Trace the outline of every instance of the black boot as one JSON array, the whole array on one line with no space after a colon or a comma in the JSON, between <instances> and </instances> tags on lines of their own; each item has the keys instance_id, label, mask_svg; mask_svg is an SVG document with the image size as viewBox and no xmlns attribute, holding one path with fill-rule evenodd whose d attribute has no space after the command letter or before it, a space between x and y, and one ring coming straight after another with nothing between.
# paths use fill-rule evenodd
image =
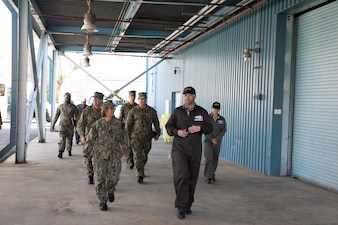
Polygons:
<instances>
[{"instance_id":1,"label":"black boot","mask_svg":"<svg viewBox=\"0 0 338 225\"><path fill-rule=\"evenodd\" d=\"M92 176L88 176L88 184L94 184L93 174Z\"/></svg>"},{"instance_id":2,"label":"black boot","mask_svg":"<svg viewBox=\"0 0 338 225\"><path fill-rule=\"evenodd\" d=\"M114 202L114 193L110 193L109 192L108 197L109 202Z\"/></svg>"},{"instance_id":3,"label":"black boot","mask_svg":"<svg viewBox=\"0 0 338 225\"><path fill-rule=\"evenodd\" d=\"M105 203L99 203L99 207L101 211L106 211L107 209L107 204Z\"/></svg>"},{"instance_id":4,"label":"black boot","mask_svg":"<svg viewBox=\"0 0 338 225\"><path fill-rule=\"evenodd\" d=\"M143 178L144 177L140 176L139 175L137 183L138 182L139 183L143 183Z\"/></svg>"},{"instance_id":5,"label":"black boot","mask_svg":"<svg viewBox=\"0 0 338 225\"><path fill-rule=\"evenodd\" d=\"M71 156L72 156L72 155L71 151L68 151L68 155Z\"/></svg>"},{"instance_id":6,"label":"black boot","mask_svg":"<svg viewBox=\"0 0 338 225\"><path fill-rule=\"evenodd\" d=\"M58 156L59 158L63 158L63 153L61 152L59 152Z\"/></svg>"},{"instance_id":7,"label":"black boot","mask_svg":"<svg viewBox=\"0 0 338 225\"><path fill-rule=\"evenodd\" d=\"M134 162L131 162L130 165L130 167L128 168L133 169L134 167Z\"/></svg>"},{"instance_id":8,"label":"black boot","mask_svg":"<svg viewBox=\"0 0 338 225\"><path fill-rule=\"evenodd\" d=\"M184 211L178 211L177 216L179 219L184 219L186 214L186 212Z\"/></svg>"}]
</instances>

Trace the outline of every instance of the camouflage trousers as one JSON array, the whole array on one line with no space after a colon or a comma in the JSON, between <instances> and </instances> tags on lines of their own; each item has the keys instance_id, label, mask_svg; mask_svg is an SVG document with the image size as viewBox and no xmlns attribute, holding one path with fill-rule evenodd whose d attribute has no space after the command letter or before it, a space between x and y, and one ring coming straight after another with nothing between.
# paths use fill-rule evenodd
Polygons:
<instances>
[{"instance_id":1,"label":"camouflage trousers","mask_svg":"<svg viewBox=\"0 0 338 225\"><path fill-rule=\"evenodd\" d=\"M65 150L70 151L72 150L72 144L74 132L73 133L74 128L67 127L63 127L61 126L59 134L60 139L59 144L59 152L64 152Z\"/></svg>"},{"instance_id":2,"label":"camouflage trousers","mask_svg":"<svg viewBox=\"0 0 338 225\"><path fill-rule=\"evenodd\" d=\"M145 177L144 168L148 160L148 153L150 152L151 148L151 143L152 145L151 139L132 139L131 143L131 147L134 155L134 161L137 173L136 175L137 177L140 176Z\"/></svg>"},{"instance_id":3,"label":"camouflage trousers","mask_svg":"<svg viewBox=\"0 0 338 225\"><path fill-rule=\"evenodd\" d=\"M89 176L93 176L94 175L94 171L93 166L92 157L90 157L88 158L87 169L87 175Z\"/></svg>"},{"instance_id":4,"label":"camouflage trousers","mask_svg":"<svg viewBox=\"0 0 338 225\"><path fill-rule=\"evenodd\" d=\"M129 146L128 145L128 138L125 131L124 133L123 131L123 142L121 144L122 151L127 157L127 163L130 164L134 162L133 152L131 147Z\"/></svg>"},{"instance_id":5,"label":"camouflage trousers","mask_svg":"<svg viewBox=\"0 0 338 225\"><path fill-rule=\"evenodd\" d=\"M86 166L87 168L87 174L88 176L92 176L94 175L94 171L93 166L92 158L90 155L88 158L88 162ZM84 145L83 148L84 150Z\"/></svg>"},{"instance_id":6,"label":"camouflage trousers","mask_svg":"<svg viewBox=\"0 0 338 225\"><path fill-rule=\"evenodd\" d=\"M113 193L114 193L118 182L121 170L121 159L110 159L94 158L93 156L92 161L93 159L94 176L95 188L98 199L98 201L103 203L107 202L108 198L108 193L112 194Z\"/></svg>"}]
</instances>

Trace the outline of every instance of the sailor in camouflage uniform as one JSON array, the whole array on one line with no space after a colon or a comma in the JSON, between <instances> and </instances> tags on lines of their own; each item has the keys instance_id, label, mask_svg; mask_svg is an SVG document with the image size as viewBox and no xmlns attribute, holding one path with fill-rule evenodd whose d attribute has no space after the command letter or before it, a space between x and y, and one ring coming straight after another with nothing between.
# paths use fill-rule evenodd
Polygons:
<instances>
[{"instance_id":1,"label":"sailor in camouflage uniform","mask_svg":"<svg viewBox=\"0 0 338 225\"><path fill-rule=\"evenodd\" d=\"M125 123L128 113L131 109L137 105L137 104L135 101L135 99L136 91L129 91L129 101L125 104L122 107L120 113L120 121L121 119L124 127ZM125 130L123 130L124 141L121 146L122 146L123 152L127 153L128 158L127 160L130 169L133 169L134 167L133 152L130 146L128 146L128 138L125 132Z\"/></svg>"},{"instance_id":2,"label":"sailor in camouflage uniform","mask_svg":"<svg viewBox=\"0 0 338 225\"><path fill-rule=\"evenodd\" d=\"M87 106L82 112L79 120L77 123L77 131L81 138L81 141L84 145L86 142L86 137L93 124L99 119L101 118L101 103L102 105L104 95L103 94L99 92L95 92L93 98L94 98L93 103L91 106ZM87 166L88 183L90 184L94 184L94 177L93 179L94 172L91 158L89 155Z\"/></svg>"},{"instance_id":3,"label":"sailor in camouflage uniform","mask_svg":"<svg viewBox=\"0 0 338 225\"><path fill-rule=\"evenodd\" d=\"M87 164L89 156L92 156L93 166L94 170L95 188L99 203L99 208L104 211L107 210L107 200L112 203L115 197L114 194L121 170L121 162L122 152L119 144L123 141L122 130L122 122L118 119L114 117L115 108L116 106L109 100L102 104L102 109L101 113L103 117L94 123L87 136L87 140L83 152L83 162Z\"/></svg>"},{"instance_id":4,"label":"sailor in camouflage uniform","mask_svg":"<svg viewBox=\"0 0 338 225\"><path fill-rule=\"evenodd\" d=\"M60 139L59 146L59 152L58 156L59 158L63 158L63 152L67 149L69 156L72 156L71 152L72 148L72 143L74 132L74 119L77 119L79 116L79 112L76 106L72 103L71 102L71 94L67 92L64 96L64 103L59 106L56 111L55 117L52 124L51 129L52 132L55 131L55 125L60 116L60 122L59 124L60 128L59 135Z\"/></svg>"},{"instance_id":5,"label":"sailor in camouflage uniform","mask_svg":"<svg viewBox=\"0 0 338 225\"><path fill-rule=\"evenodd\" d=\"M128 137L128 143L131 147L133 151L134 156L134 160L137 171L138 182L142 183L145 176L144 172L144 168L146 163L148 159L148 154L151 148L151 142L153 137L157 141L160 135L160 131L159 122L156 110L146 104L146 99L147 97L145 92L140 92L138 98L139 104L135 107L129 111L126 121L125 125L125 129ZM154 124L155 131L151 130Z\"/></svg>"},{"instance_id":6,"label":"sailor in camouflage uniform","mask_svg":"<svg viewBox=\"0 0 338 225\"><path fill-rule=\"evenodd\" d=\"M86 98L83 98L80 105L79 103L77 106L77 107L79 111L80 116L81 115L83 110L88 106L86 103ZM80 140L80 136L76 130L75 128L76 145L77 144L79 144Z\"/></svg>"}]
</instances>

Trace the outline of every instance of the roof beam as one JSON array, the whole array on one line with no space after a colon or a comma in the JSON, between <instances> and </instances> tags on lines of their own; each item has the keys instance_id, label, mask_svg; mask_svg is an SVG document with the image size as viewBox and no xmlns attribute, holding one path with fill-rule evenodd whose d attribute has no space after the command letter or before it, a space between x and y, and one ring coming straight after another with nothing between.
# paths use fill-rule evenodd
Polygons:
<instances>
[{"instance_id":1,"label":"roof beam","mask_svg":"<svg viewBox=\"0 0 338 225\"><path fill-rule=\"evenodd\" d=\"M246 6L244 6L236 5L237 2L239 2L238 0L232 1L236 3L216 3L208 1L190 1L172 0L168 0L164 1L156 0L152 1L148 0L143 0L142 3L143 4L165 5L170 5L189 6L198 6L202 7L207 6L214 6L223 7L227 6L232 7L237 7L241 8ZM97 2L101 1L106 2L110 2L123 3L127 1L125 0L94 0ZM139 0L128 0L128 2L134 2Z\"/></svg>"},{"instance_id":2,"label":"roof beam","mask_svg":"<svg viewBox=\"0 0 338 225\"><path fill-rule=\"evenodd\" d=\"M126 34L123 36L128 37L134 37L155 38L163 38L167 36L171 33L171 31L167 31L143 30L127 30ZM51 26L47 28L47 33L50 34L54 34L75 35L81 35L86 36L87 34L86 33L82 31L80 27L59 26ZM100 28L99 32L93 33L89 36L112 36L113 29L111 28ZM113 36L117 36L119 35L115 35Z\"/></svg>"},{"instance_id":3,"label":"roof beam","mask_svg":"<svg viewBox=\"0 0 338 225\"><path fill-rule=\"evenodd\" d=\"M107 45L107 48L111 50L109 51L114 51L115 49L118 45L120 41L125 34L132 21L135 16L141 5L143 0L137 0L134 2L129 2L124 3L128 5L125 11L121 12L119 19L120 21L120 19L128 21L129 22L118 22L114 28L112 32L112 36L115 35L119 35L110 39Z\"/></svg>"}]
</instances>

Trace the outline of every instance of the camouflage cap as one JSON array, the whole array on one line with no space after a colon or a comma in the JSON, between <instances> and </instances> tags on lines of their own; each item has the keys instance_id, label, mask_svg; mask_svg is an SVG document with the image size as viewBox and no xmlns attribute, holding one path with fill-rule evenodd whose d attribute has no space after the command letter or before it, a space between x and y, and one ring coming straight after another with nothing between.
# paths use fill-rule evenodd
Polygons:
<instances>
[{"instance_id":1,"label":"camouflage cap","mask_svg":"<svg viewBox=\"0 0 338 225\"><path fill-rule=\"evenodd\" d=\"M110 100L105 101L103 104L102 102L101 109L110 108L114 107L115 109L116 105Z\"/></svg>"},{"instance_id":2,"label":"camouflage cap","mask_svg":"<svg viewBox=\"0 0 338 225\"><path fill-rule=\"evenodd\" d=\"M100 92L95 92L93 96L95 98L103 100L104 95Z\"/></svg>"},{"instance_id":3,"label":"camouflage cap","mask_svg":"<svg viewBox=\"0 0 338 225\"><path fill-rule=\"evenodd\" d=\"M132 90L130 91L129 92L129 96L135 96L136 95L136 91Z\"/></svg>"},{"instance_id":4,"label":"camouflage cap","mask_svg":"<svg viewBox=\"0 0 338 225\"><path fill-rule=\"evenodd\" d=\"M147 98L147 96L146 92L141 92L138 94L138 98Z\"/></svg>"}]
</instances>

